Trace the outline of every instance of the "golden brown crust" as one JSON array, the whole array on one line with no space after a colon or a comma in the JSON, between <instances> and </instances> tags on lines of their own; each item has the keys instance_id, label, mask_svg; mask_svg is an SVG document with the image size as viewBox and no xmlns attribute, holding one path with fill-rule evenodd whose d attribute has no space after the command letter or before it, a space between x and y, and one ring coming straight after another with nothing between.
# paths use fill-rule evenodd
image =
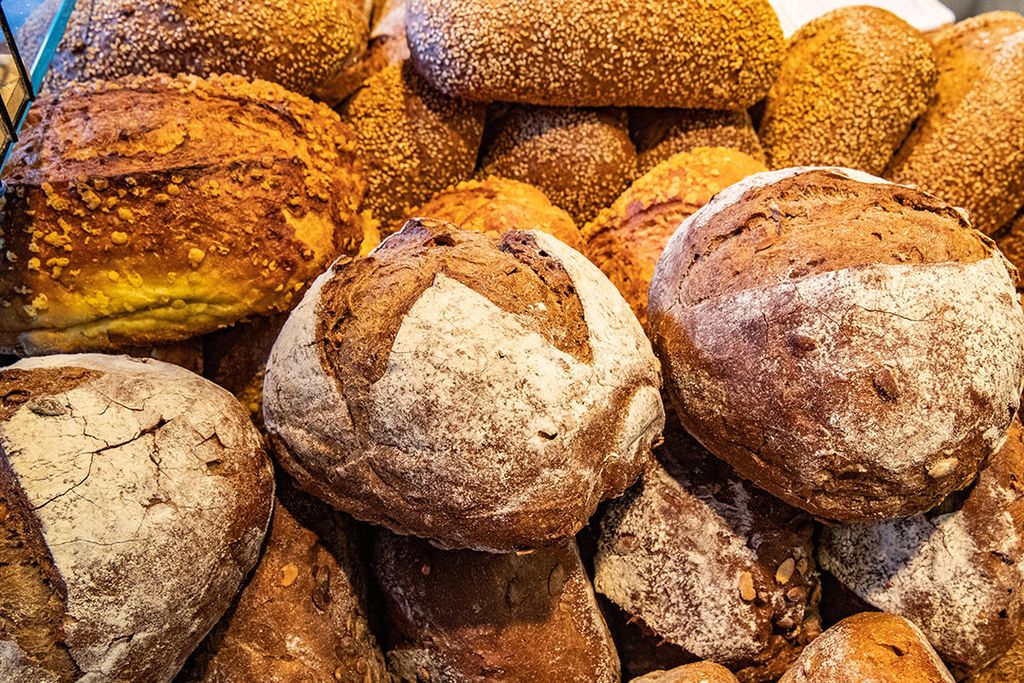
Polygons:
<instances>
[{"instance_id":1,"label":"golden brown crust","mask_svg":"<svg viewBox=\"0 0 1024 683\"><path fill-rule=\"evenodd\" d=\"M925 111L937 76L931 46L921 33L887 10L866 6L839 8L806 24L792 37L779 77L769 93L759 130L770 168L815 165L835 165L880 175L917 118Z\"/></svg>"},{"instance_id":2,"label":"golden brown crust","mask_svg":"<svg viewBox=\"0 0 1024 683\"><path fill-rule=\"evenodd\" d=\"M153 76L76 86L64 92L60 100L42 98L31 111L26 131L8 169L9 192L3 209L5 254L0 262L0 345L29 353L111 349L177 342L233 323L247 316L288 310L303 286L337 255L357 253L363 233L354 212L365 188L356 168L350 132L330 110L267 82L249 82L235 75L209 78Z\"/></svg>"},{"instance_id":3,"label":"golden brown crust","mask_svg":"<svg viewBox=\"0 0 1024 683\"><path fill-rule=\"evenodd\" d=\"M1005 683L1024 680L1024 632L1021 632L1009 650L981 671L974 674L965 679L967 683Z\"/></svg>"},{"instance_id":4,"label":"golden brown crust","mask_svg":"<svg viewBox=\"0 0 1024 683\"><path fill-rule=\"evenodd\" d=\"M738 679L726 668L711 662L696 662L696 663L680 666L667 671L662 670L652 672L637 678L632 679L631 683L739 683Z\"/></svg>"},{"instance_id":5,"label":"golden brown crust","mask_svg":"<svg viewBox=\"0 0 1024 683\"><path fill-rule=\"evenodd\" d=\"M630 109L629 116L630 132L637 146L638 172L644 174L657 165L678 153L691 151L699 147L725 147L743 152L763 164L765 160L765 154L748 112L744 110L721 111L650 108Z\"/></svg>"},{"instance_id":6,"label":"golden brown crust","mask_svg":"<svg viewBox=\"0 0 1024 683\"><path fill-rule=\"evenodd\" d=\"M1007 225L993 236L997 246L1003 254L1017 270L1019 274L1024 271L1024 208Z\"/></svg>"}]
</instances>

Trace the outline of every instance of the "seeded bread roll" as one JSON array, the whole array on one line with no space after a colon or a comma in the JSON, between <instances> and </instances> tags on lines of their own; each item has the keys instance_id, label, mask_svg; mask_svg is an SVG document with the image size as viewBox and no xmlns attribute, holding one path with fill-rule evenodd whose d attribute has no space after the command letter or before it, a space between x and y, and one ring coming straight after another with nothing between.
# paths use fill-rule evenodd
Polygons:
<instances>
[{"instance_id":1,"label":"seeded bread roll","mask_svg":"<svg viewBox=\"0 0 1024 683\"><path fill-rule=\"evenodd\" d=\"M452 223L463 229L481 232L497 236L510 229L527 230L539 230L555 237L577 251L584 252L583 238L571 217L563 210L551 204L543 192L526 183L492 176L482 180L467 181L436 195L424 204L410 212L410 216L420 216ZM394 224L391 232L401 228L401 224Z\"/></svg>"},{"instance_id":2,"label":"seeded bread roll","mask_svg":"<svg viewBox=\"0 0 1024 683\"><path fill-rule=\"evenodd\" d=\"M375 553L375 573L387 602L393 636L387 657L397 678L403 681L496 681L532 683L617 683L620 679L619 661L574 542L528 554L500 554L440 550L423 540L380 532Z\"/></svg>"},{"instance_id":3,"label":"seeded bread roll","mask_svg":"<svg viewBox=\"0 0 1024 683\"><path fill-rule=\"evenodd\" d=\"M673 666L696 660L712 660L733 670L742 681L774 681L791 665L804 645L821 632L816 608L819 592L813 556L813 519L741 480L728 465L711 455L670 420L665 444L656 451L659 466L644 474L641 482L622 498L610 503L603 518L595 563L595 589L621 608L634 628L618 632L616 637L636 640L639 631L653 646L658 664ZM650 662L633 660L629 652L645 652L644 648L631 644L620 648L624 669L631 674L643 673Z\"/></svg>"},{"instance_id":4,"label":"seeded bread roll","mask_svg":"<svg viewBox=\"0 0 1024 683\"><path fill-rule=\"evenodd\" d=\"M870 607L906 617L916 623L958 678L983 667L1008 650L1024 624L1024 493L1019 482L1024 471L1024 438L1019 421L1013 423L1006 444L993 456L970 489L955 494L937 508L925 514L867 526L825 527L818 550L821 566Z\"/></svg>"},{"instance_id":5,"label":"seeded bread roll","mask_svg":"<svg viewBox=\"0 0 1024 683\"><path fill-rule=\"evenodd\" d=\"M430 538L441 546L505 552L558 543L576 534L604 498L620 495L638 477L663 426L658 367L642 329L612 284L583 256L543 232L510 231L496 238L417 218L363 259L340 261L315 282L287 322L271 353L264 388L264 417L279 461L305 489L358 518L402 533Z\"/></svg>"},{"instance_id":6,"label":"seeded bread roll","mask_svg":"<svg viewBox=\"0 0 1024 683\"><path fill-rule=\"evenodd\" d=\"M186 73L201 76L229 73L275 82L304 95L357 60L367 47L368 19L358 0L306 0L301 3L284 0L205 0L196 3L183 0L134 0L130 5L120 0L82 0L75 8L48 75L51 86L58 91L72 81L109 80L130 75Z\"/></svg>"},{"instance_id":7,"label":"seeded bread roll","mask_svg":"<svg viewBox=\"0 0 1024 683\"><path fill-rule=\"evenodd\" d=\"M752 176L720 193L678 229L658 264L649 294L649 330L666 372L666 385L684 427L712 452L731 463L744 477L786 501L824 519L850 523L876 521L924 512L973 480L982 462L1001 445L1019 404L1024 372L1024 316L1014 287L1015 273L990 240L972 229L963 212L930 195L847 169L792 169Z\"/></svg>"},{"instance_id":8,"label":"seeded bread roll","mask_svg":"<svg viewBox=\"0 0 1024 683\"><path fill-rule=\"evenodd\" d=\"M469 178L473 173L482 136L485 111L483 106L450 98L436 91L421 78L406 60L388 67L368 79L341 110L342 118L355 130L358 152L367 169L369 188L364 206L384 225L406 218L410 209L443 189Z\"/></svg>"},{"instance_id":9,"label":"seeded bread roll","mask_svg":"<svg viewBox=\"0 0 1024 683\"><path fill-rule=\"evenodd\" d=\"M479 173L481 177L496 175L528 183L542 190L554 204L567 211L578 224L583 225L612 202L636 176L637 160L635 147L629 136L625 111L515 107L494 123L483 156Z\"/></svg>"},{"instance_id":10,"label":"seeded bread roll","mask_svg":"<svg viewBox=\"0 0 1024 683\"><path fill-rule=\"evenodd\" d=\"M720 191L750 175L767 170L762 163L741 152L721 147L703 147L674 155L638 179L606 209L583 229L588 255L619 289L644 325L647 320L646 312L648 289L655 267L662 252L679 225Z\"/></svg>"},{"instance_id":11,"label":"seeded bread roll","mask_svg":"<svg viewBox=\"0 0 1024 683\"><path fill-rule=\"evenodd\" d=\"M681 152L688 152L700 147L723 147L744 152L763 164L765 158L763 148L746 110L729 111L641 108L629 110L630 133L637 146L638 170L640 174L646 173L660 163Z\"/></svg>"},{"instance_id":12,"label":"seeded bread roll","mask_svg":"<svg viewBox=\"0 0 1024 683\"><path fill-rule=\"evenodd\" d=\"M259 437L242 408L228 393L178 366L117 356L79 355L24 360L0 371L0 512L0 667L4 680L19 683L80 681L169 681L228 606L255 562L271 515L273 475Z\"/></svg>"},{"instance_id":13,"label":"seeded bread roll","mask_svg":"<svg viewBox=\"0 0 1024 683\"><path fill-rule=\"evenodd\" d=\"M708 0L698 3L668 3L657 0L409 0L407 17L410 48L418 68L434 86L451 95L482 101L505 101L554 106L648 106L715 109L746 108L764 96L777 73L784 46L779 20L767 0Z\"/></svg>"},{"instance_id":14,"label":"seeded bread roll","mask_svg":"<svg viewBox=\"0 0 1024 683\"><path fill-rule=\"evenodd\" d=\"M917 118L925 111L937 76L931 45L921 33L889 11L867 5L839 8L808 23L792 37L780 75L768 96L759 132L771 168L811 165L830 165L850 167L880 175Z\"/></svg>"},{"instance_id":15,"label":"seeded bread roll","mask_svg":"<svg viewBox=\"0 0 1024 683\"><path fill-rule=\"evenodd\" d=\"M932 39L939 76L932 102L892 161L885 175L896 182L913 184L969 211L976 228L990 234L1007 223L1024 203L1024 37L1024 16L1011 12L994 12L971 18L938 32Z\"/></svg>"},{"instance_id":16,"label":"seeded bread roll","mask_svg":"<svg viewBox=\"0 0 1024 683\"><path fill-rule=\"evenodd\" d=\"M738 679L727 669L719 665L708 662L699 662L678 667L668 671L654 671L638 678L632 679L631 683L738 683Z\"/></svg>"},{"instance_id":17,"label":"seeded bread roll","mask_svg":"<svg viewBox=\"0 0 1024 683\"><path fill-rule=\"evenodd\" d=\"M209 78L153 76L76 86L63 92L60 99L43 98L30 110L27 128L6 171L7 197L0 212L5 254L0 261L0 347L31 354L65 351L102 350L172 343L221 328L246 317L289 310L298 292L338 254L357 254L363 233L354 212L366 186L356 169L350 132L332 111L270 83L226 75Z\"/></svg>"}]
</instances>

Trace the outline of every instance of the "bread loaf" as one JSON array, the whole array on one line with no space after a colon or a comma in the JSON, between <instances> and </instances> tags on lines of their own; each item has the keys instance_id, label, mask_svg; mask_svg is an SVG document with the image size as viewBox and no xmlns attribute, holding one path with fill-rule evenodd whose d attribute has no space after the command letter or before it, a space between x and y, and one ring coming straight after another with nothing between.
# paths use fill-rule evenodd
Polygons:
<instances>
[{"instance_id":1,"label":"bread loaf","mask_svg":"<svg viewBox=\"0 0 1024 683\"><path fill-rule=\"evenodd\" d=\"M996 233L993 237L998 247L1003 254L1020 273L1024 268L1024 211L1022 209L1008 225Z\"/></svg>"},{"instance_id":2,"label":"bread loaf","mask_svg":"<svg viewBox=\"0 0 1024 683\"><path fill-rule=\"evenodd\" d=\"M746 108L763 97L777 73L784 45L777 17L767 0L708 0L698 3L669 3L653 0L409 0L407 20L410 49L418 68L434 86L451 95L484 101L506 101L555 106L646 106L723 109Z\"/></svg>"},{"instance_id":3,"label":"bread loaf","mask_svg":"<svg viewBox=\"0 0 1024 683\"><path fill-rule=\"evenodd\" d=\"M921 33L892 13L876 7L858 6L838 8L806 24L791 38L782 69L767 98L760 133L770 168L812 165L829 165L849 167L880 175L918 117L926 110L937 76L931 45Z\"/></svg>"},{"instance_id":4,"label":"bread loaf","mask_svg":"<svg viewBox=\"0 0 1024 683\"><path fill-rule=\"evenodd\" d=\"M5 681L169 681L228 606L256 559L271 513L273 476L259 437L242 408L227 392L177 366L116 356L82 355L28 359L0 371L0 519L4 530L0 542L0 659Z\"/></svg>"},{"instance_id":5,"label":"bread loaf","mask_svg":"<svg viewBox=\"0 0 1024 683\"><path fill-rule=\"evenodd\" d=\"M1007 652L982 670L964 679L969 683L1006 683L1010 681L1017 681L1024 680L1024 634L1021 634Z\"/></svg>"},{"instance_id":6,"label":"bread loaf","mask_svg":"<svg viewBox=\"0 0 1024 683\"><path fill-rule=\"evenodd\" d=\"M264 416L279 462L297 479L300 486L357 518L406 534L428 537L440 545L503 552L554 544L575 535L604 498L620 495L638 476L664 423L657 363L638 323L612 285L583 257L546 233L513 231L496 238L434 221L414 220L364 259L340 261L315 282L287 322L271 353L264 388Z\"/></svg>"},{"instance_id":7,"label":"bread loaf","mask_svg":"<svg viewBox=\"0 0 1024 683\"><path fill-rule=\"evenodd\" d=\"M972 230L963 212L932 196L853 171L838 169L792 169L752 176L722 192L678 230L658 264L649 294L649 331L666 373L666 384L683 425L711 451L733 464L741 475L793 505L825 519L855 524L927 511L974 478L981 463L1001 444L1019 403L1024 366L1024 316L1014 288L1014 271L986 237Z\"/></svg>"},{"instance_id":8,"label":"bread loaf","mask_svg":"<svg viewBox=\"0 0 1024 683\"><path fill-rule=\"evenodd\" d=\"M723 147L743 152L764 164L764 151L747 110L728 111L651 108L630 109L629 116L630 133L637 146L638 172L644 174L660 163L681 152L688 152L700 147Z\"/></svg>"},{"instance_id":9,"label":"bread loaf","mask_svg":"<svg viewBox=\"0 0 1024 683\"><path fill-rule=\"evenodd\" d=\"M738 679L727 669L719 665L708 662L699 662L678 667L668 671L656 671L637 678L632 679L632 683L738 683Z\"/></svg>"},{"instance_id":10,"label":"bread loaf","mask_svg":"<svg viewBox=\"0 0 1024 683\"><path fill-rule=\"evenodd\" d=\"M971 18L938 32L932 39L939 76L932 102L892 161L884 176L897 182L913 184L969 211L976 228L990 234L1007 223L1024 203L1024 16L1011 12L994 12Z\"/></svg>"},{"instance_id":11,"label":"bread loaf","mask_svg":"<svg viewBox=\"0 0 1024 683\"><path fill-rule=\"evenodd\" d=\"M262 425L262 390L267 360L271 350L287 318L287 313L257 318L205 336L201 338L203 355L204 376L232 393L249 412L256 425Z\"/></svg>"},{"instance_id":12,"label":"bread loaf","mask_svg":"<svg viewBox=\"0 0 1024 683\"><path fill-rule=\"evenodd\" d=\"M526 554L499 554L440 550L425 541L381 532L375 552L375 574L387 601L393 635L387 658L400 681L498 681L532 683L616 683L621 679L615 649L574 543Z\"/></svg>"},{"instance_id":13,"label":"bread loaf","mask_svg":"<svg viewBox=\"0 0 1024 683\"><path fill-rule=\"evenodd\" d=\"M154 76L77 86L63 92L60 99L45 98L33 105L23 137L6 171L7 197L0 214L5 251L0 263L0 346L24 353L114 349L172 343L227 326L243 318L287 310L295 304L298 292L338 254L357 254L363 234L354 213L365 186L355 167L351 136L332 111L269 83L225 75L211 78Z\"/></svg>"}]
</instances>

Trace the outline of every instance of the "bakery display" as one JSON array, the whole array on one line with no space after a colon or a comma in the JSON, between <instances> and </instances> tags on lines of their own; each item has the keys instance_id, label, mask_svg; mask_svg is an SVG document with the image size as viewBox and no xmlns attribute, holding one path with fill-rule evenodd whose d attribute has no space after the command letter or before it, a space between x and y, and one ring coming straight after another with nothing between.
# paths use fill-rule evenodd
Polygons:
<instances>
[{"instance_id":1,"label":"bakery display","mask_svg":"<svg viewBox=\"0 0 1024 683\"><path fill-rule=\"evenodd\" d=\"M668 671L660 670L632 679L631 683L738 683L738 679L727 669L719 665L708 662L699 662L674 668Z\"/></svg>"},{"instance_id":2,"label":"bakery display","mask_svg":"<svg viewBox=\"0 0 1024 683\"><path fill-rule=\"evenodd\" d=\"M1024 369L1024 314L1014 288L1016 272L986 237L973 230L964 212L930 195L848 169L793 169L754 175L718 194L678 230L658 263L649 294L648 323L674 407L687 431L763 489L823 519L851 523L879 520L925 512L974 479L980 465L1001 443L1019 405Z\"/></svg>"},{"instance_id":3,"label":"bakery display","mask_svg":"<svg viewBox=\"0 0 1024 683\"><path fill-rule=\"evenodd\" d=\"M636 145L639 174L644 174L660 163L681 152L688 152L701 147L724 147L742 152L763 163L765 159L764 150L748 112L744 110L697 110L653 108L637 108L629 111L629 121L630 133Z\"/></svg>"}]
</instances>

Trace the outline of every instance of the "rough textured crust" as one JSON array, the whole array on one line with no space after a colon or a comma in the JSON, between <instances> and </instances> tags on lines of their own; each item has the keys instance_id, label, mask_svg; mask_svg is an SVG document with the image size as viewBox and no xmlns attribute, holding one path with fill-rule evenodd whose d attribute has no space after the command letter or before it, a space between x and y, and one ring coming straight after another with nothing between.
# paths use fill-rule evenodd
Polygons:
<instances>
[{"instance_id":1,"label":"rough textured crust","mask_svg":"<svg viewBox=\"0 0 1024 683\"><path fill-rule=\"evenodd\" d=\"M659 664L675 665L703 658L732 668L742 681L774 681L791 665L804 645L820 633L817 606L819 593L813 555L813 519L741 480L728 465L712 456L670 420L665 444L655 451L660 465L644 474L643 479L622 498L609 504L602 520L595 564L595 588L619 607L667 656L654 656ZM650 662L632 661L628 654L636 645L620 649L625 671L634 674L643 673Z\"/></svg>"},{"instance_id":2,"label":"rough textured crust","mask_svg":"<svg viewBox=\"0 0 1024 683\"><path fill-rule=\"evenodd\" d=\"M306 94L319 84L354 63L366 49L368 29L366 13L356 0L241 0L205 0L196 3L185 0L134 0L129 4L119 0L82 0L76 5L48 76L50 87L58 91L72 81L107 80L132 75L189 73L200 76L229 73L276 82L293 91Z\"/></svg>"},{"instance_id":3,"label":"rough textured crust","mask_svg":"<svg viewBox=\"0 0 1024 683\"><path fill-rule=\"evenodd\" d=\"M1019 404L1024 365L1024 316L1014 288L1012 267L957 211L927 195L845 169L793 169L753 176L722 192L678 230L659 263L650 291L649 327L664 368L673 403L686 429L743 475L784 500L825 519L856 523L909 515L928 510L973 479L981 462L1000 446Z\"/></svg>"},{"instance_id":4,"label":"rough textured crust","mask_svg":"<svg viewBox=\"0 0 1024 683\"><path fill-rule=\"evenodd\" d=\"M0 372L0 442L3 446L2 490L17 488L37 524L36 557L48 556L63 611L37 615L33 624L52 628L53 650L65 651L85 679L168 681L226 609L257 557L271 513L273 476L259 437L242 409L228 393L177 366L116 356L80 355L24 360ZM44 667L47 660L38 658L40 640L26 647L23 630L9 633L5 625L0 641L21 650L32 665ZM78 680L65 670L54 672L61 681ZM21 600L37 602L38 594L26 594Z\"/></svg>"},{"instance_id":5,"label":"rough textured crust","mask_svg":"<svg viewBox=\"0 0 1024 683\"><path fill-rule=\"evenodd\" d=\"M667 671L655 671L631 680L631 683L739 683L737 678L727 669L717 664L709 662L698 662L677 667Z\"/></svg>"},{"instance_id":6,"label":"rough textured crust","mask_svg":"<svg viewBox=\"0 0 1024 683\"><path fill-rule=\"evenodd\" d=\"M357 518L403 533L428 537L442 545L504 552L555 543L576 533L604 498L621 494L639 475L664 424L657 363L637 321L613 286L584 257L545 233L511 231L497 239L437 222L414 220L363 260L341 261L316 282L287 322L270 356L264 388L264 417L280 462L303 487Z\"/></svg>"},{"instance_id":7,"label":"rough textured crust","mask_svg":"<svg viewBox=\"0 0 1024 683\"><path fill-rule=\"evenodd\" d=\"M965 678L966 683L1005 683L1024 680L1024 633L1021 633L1008 651L984 669Z\"/></svg>"},{"instance_id":8,"label":"rough textured crust","mask_svg":"<svg viewBox=\"0 0 1024 683\"><path fill-rule=\"evenodd\" d=\"M1019 272L1024 271L1024 208L1022 208L1011 222L993 236L998 247L1003 254Z\"/></svg>"},{"instance_id":9,"label":"rough textured crust","mask_svg":"<svg viewBox=\"0 0 1024 683\"><path fill-rule=\"evenodd\" d=\"M303 287L338 254L357 254L363 233L354 213L366 186L356 169L351 134L332 111L270 83L233 76L209 77L135 77L68 88L58 100L44 98L35 104L5 177L9 190L0 217L3 228L3 255L0 259L0 346L31 354L60 351L104 350L175 342L226 326L247 316L289 310Z\"/></svg>"},{"instance_id":10,"label":"rough textured crust","mask_svg":"<svg viewBox=\"0 0 1024 683\"><path fill-rule=\"evenodd\" d=\"M586 223L618 196L636 176L636 150L628 132L626 113L622 111L526 107L514 107L491 125L478 176L496 175L536 185L556 205L567 211L579 225Z\"/></svg>"},{"instance_id":11,"label":"rough textured crust","mask_svg":"<svg viewBox=\"0 0 1024 683\"><path fill-rule=\"evenodd\" d=\"M619 662L612 641L574 543L527 554L499 554L440 550L422 540L380 532L373 562L376 576L387 602L392 630L388 659L397 678L402 681L520 681L524 683L612 683L620 680Z\"/></svg>"},{"instance_id":12,"label":"rough textured crust","mask_svg":"<svg viewBox=\"0 0 1024 683\"><path fill-rule=\"evenodd\" d=\"M924 636L913 623L901 617L882 613L863 613L845 619L825 632L805 649L793 667L780 679L779 683L864 683L868 681L899 681L903 683L953 683L954 680Z\"/></svg>"},{"instance_id":13,"label":"rough textured crust","mask_svg":"<svg viewBox=\"0 0 1024 683\"><path fill-rule=\"evenodd\" d=\"M471 176L475 167L483 132L485 108L481 105L447 97L427 84L407 60L391 65L367 79L341 110L342 118L354 128L360 158L367 166L369 188L364 206L376 219L385 225L408 218L409 210L438 192Z\"/></svg>"},{"instance_id":14,"label":"rough textured crust","mask_svg":"<svg viewBox=\"0 0 1024 683\"><path fill-rule=\"evenodd\" d=\"M204 376L232 393L249 412L255 424L262 427L262 392L267 360L274 343L287 319L289 314L279 314L274 316L258 318L203 337L202 342Z\"/></svg>"},{"instance_id":15,"label":"rough textured crust","mask_svg":"<svg viewBox=\"0 0 1024 683\"><path fill-rule=\"evenodd\" d=\"M637 150L638 172L643 175L657 165L678 153L691 151L700 147L723 147L740 151L763 163L765 159L764 151L748 112L744 110L727 111L650 108L630 109L629 116L630 133L636 145Z\"/></svg>"},{"instance_id":16,"label":"rough textured crust","mask_svg":"<svg viewBox=\"0 0 1024 683\"><path fill-rule=\"evenodd\" d=\"M875 7L857 6L836 9L804 25L790 41L782 69L769 94L759 132L771 168L813 165L831 165L855 168L873 174L881 174L917 118L926 110L937 76L930 43L921 33L889 11Z\"/></svg>"},{"instance_id":17,"label":"rough textured crust","mask_svg":"<svg viewBox=\"0 0 1024 683\"><path fill-rule=\"evenodd\" d=\"M452 223L465 230L472 230L496 236L510 229L525 230L539 230L551 235L577 251L584 252L584 244L579 230L571 217L563 210L553 205L543 192L526 183L492 176L481 180L470 180L437 194L427 202L411 211L411 215ZM401 224L394 224L390 232L398 231L404 224L403 220Z\"/></svg>"},{"instance_id":18,"label":"rough textured crust","mask_svg":"<svg viewBox=\"0 0 1024 683\"><path fill-rule=\"evenodd\" d=\"M449 94L482 101L509 101L552 106L648 106L723 109L744 109L763 97L776 75L785 45L776 14L766 0L708 0L698 3L668 3L657 0L457 0L409 0L407 21L410 49L418 68L436 87Z\"/></svg>"},{"instance_id":19,"label":"rough textured crust","mask_svg":"<svg viewBox=\"0 0 1024 683\"><path fill-rule=\"evenodd\" d=\"M986 233L992 233L1008 222L1024 203L1024 17L1014 12L993 12L971 18L938 32L932 39L939 76L934 96L928 108L893 159L885 175L894 181L916 185L970 211L975 227Z\"/></svg>"},{"instance_id":20,"label":"rough textured crust","mask_svg":"<svg viewBox=\"0 0 1024 683\"><path fill-rule=\"evenodd\" d=\"M630 304L642 324L646 324L646 315L648 288L657 262L669 240L681 223L705 204L718 192L750 175L767 170L763 164L741 152L721 147L703 147L674 155L638 179L606 209L584 228L588 256L612 281Z\"/></svg>"},{"instance_id":21,"label":"rough textured crust","mask_svg":"<svg viewBox=\"0 0 1024 683\"><path fill-rule=\"evenodd\" d=\"M941 506L925 514L868 526L828 527L823 530L818 552L822 567L873 608L907 617L916 623L958 678L981 668L1008 650L1024 623L1024 435L1019 422L1015 421L1004 446L992 457L970 489L955 494Z\"/></svg>"}]
</instances>

